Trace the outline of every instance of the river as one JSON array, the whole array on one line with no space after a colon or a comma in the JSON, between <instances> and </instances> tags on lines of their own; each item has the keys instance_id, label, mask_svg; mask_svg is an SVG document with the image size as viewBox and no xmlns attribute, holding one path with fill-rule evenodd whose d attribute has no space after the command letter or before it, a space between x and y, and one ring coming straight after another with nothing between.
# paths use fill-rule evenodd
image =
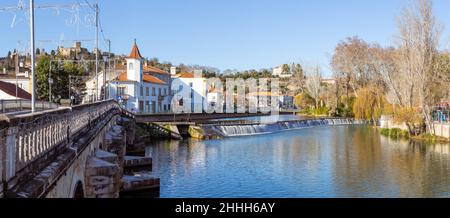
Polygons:
<instances>
[{"instance_id":1,"label":"river","mask_svg":"<svg viewBox=\"0 0 450 218\"><path fill-rule=\"evenodd\" d=\"M450 144L428 144L403 140L395 140L382 136L376 128L364 125L349 125L347 126L326 126L280 132L272 134L201 141L191 139L182 141L174 141L170 140L155 142L147 147L147 154L153 157L153 174L161 179L160 197L181 198L202 197L211 198L270 198L373 197L450 197Z\"/></svg>"}]
</instances>

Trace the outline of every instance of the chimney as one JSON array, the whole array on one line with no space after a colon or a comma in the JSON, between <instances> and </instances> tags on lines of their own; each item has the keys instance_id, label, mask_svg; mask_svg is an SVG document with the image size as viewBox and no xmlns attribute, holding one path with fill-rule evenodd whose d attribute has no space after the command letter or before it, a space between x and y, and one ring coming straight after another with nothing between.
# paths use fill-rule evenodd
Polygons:
<instances>
[{"instance_id":1,"label":"chimney","mask_svg":"<svg viewBox=\"0 0 450 218\"><path fill-rule=\"evenodd\" d=\"M170 74L172 75L176 75L177 74L176 71L177 71L176 67L171 67L170 70Z\"/></svg>"}]
</instances>

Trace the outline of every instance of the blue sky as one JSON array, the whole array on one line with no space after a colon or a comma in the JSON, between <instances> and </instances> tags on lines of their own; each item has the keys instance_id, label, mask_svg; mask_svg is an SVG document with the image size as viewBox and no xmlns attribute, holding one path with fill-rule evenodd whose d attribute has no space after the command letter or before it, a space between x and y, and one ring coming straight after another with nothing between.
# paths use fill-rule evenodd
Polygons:
<instances>
[{"instance_id":1,"label":"blue sky","mask_svg":"<svg viewBox=\"0 0 450 218\"><path fill-rule=\"evenodd\" d=\"M229 69L252 69L269 68L283 63L295 61L321 64L327 73L329 69L328 64L334 48L339 41L347 37L356 35L369 42L378 42L383 45L390 45L395 38L396 28L395 18L402 7L408 4L409 0L228 0L98 0L101 11L101 20L105 36L112 40L112 51L118 53L128 53L135 37L144 56L149 57L157 57L161 60L174 63L197 64L217 67L222 70ZM75 18L74 14L64 10L37 10L36 15L37 46L49 49L55 48L59 44L70 46L71 42L58 43L41 40L56 40L94 39L96 30L85 22L92 16L87 16L90 12L88 8L82 8L80 12L80 21L76 24L70 22L70 18ZM14 13L0 12L0 56L17 47L24 49L28 43L28 31L23 12L18 12L13 26ZM450 0L434 0L435 11L438 18L445 25L450 23ZM80 2L85 0L69 0L65 1L47 0L35 0L36 5L53 3L62 4ZM20 0L1 0L0 7L17 5ZM450 35L448 31L443 32L443 44L447 44ZM88 48L95 46L91 40L83 43ZM98 1L90 0L91 4Z\"/></svg>"}]
</instances>

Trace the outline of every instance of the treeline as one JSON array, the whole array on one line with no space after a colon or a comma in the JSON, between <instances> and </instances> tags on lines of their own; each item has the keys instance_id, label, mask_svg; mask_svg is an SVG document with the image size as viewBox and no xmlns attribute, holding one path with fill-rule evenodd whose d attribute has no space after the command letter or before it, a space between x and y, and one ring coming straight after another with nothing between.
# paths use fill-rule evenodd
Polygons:
<instances>
[{"instance_id":1,"label":"treeline","mask_svg":"<svg viewBox=\"0 0 450 218\"><path fill-rule=\"evenodd\" d=\"M348 38L342 41L336 46L331 62L331 66L334 73L335 85L321 85L318 92L307 91L296 97L298 106L307 106L309 101L314 100L314 107L324 106L329 114L341 116L352 116L363 119L378 120L382 114L391 115L399 122L405 122L409 128L411 134L433 133L433 127L432 113L434 105L444 99L448 100L450 92L450 54L439 50L439 44L443 27L433 13L431 0L416 0L415 4L403 9L398 18L398 28L397 39L393 45L388 47L383 47L376 43L369 43L357 37ZM324 100L325 95L333 100ZM317 101L324 103L317 106Z\"/></svg>"}]
</instances>

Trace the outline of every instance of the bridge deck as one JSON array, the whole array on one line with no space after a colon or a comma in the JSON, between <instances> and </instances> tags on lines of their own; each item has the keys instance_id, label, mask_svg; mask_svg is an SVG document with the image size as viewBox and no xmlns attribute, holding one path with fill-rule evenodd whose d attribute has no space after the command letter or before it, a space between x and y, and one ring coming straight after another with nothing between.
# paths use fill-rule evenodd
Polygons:
<instances>
[{"instance_id":1,"label":"bridge deck","mask_svg":"<svg viewBox=\"0 0 450 218\"><path fill-rule=\"evenodd\" d=\"M200 113L194 113L190 114L161 114L137 115L133 115L137 123L147 123L154 122L152 123L163 122L170 122L174 123L179 122L193 122L210 120L217 119L236 118L240 118L260 116L269 116L272 114L268 113L216 113L212 114ZM281 115L286 114L292 114L292 112L280 112Z\"/></svg>"}]
</instances>

